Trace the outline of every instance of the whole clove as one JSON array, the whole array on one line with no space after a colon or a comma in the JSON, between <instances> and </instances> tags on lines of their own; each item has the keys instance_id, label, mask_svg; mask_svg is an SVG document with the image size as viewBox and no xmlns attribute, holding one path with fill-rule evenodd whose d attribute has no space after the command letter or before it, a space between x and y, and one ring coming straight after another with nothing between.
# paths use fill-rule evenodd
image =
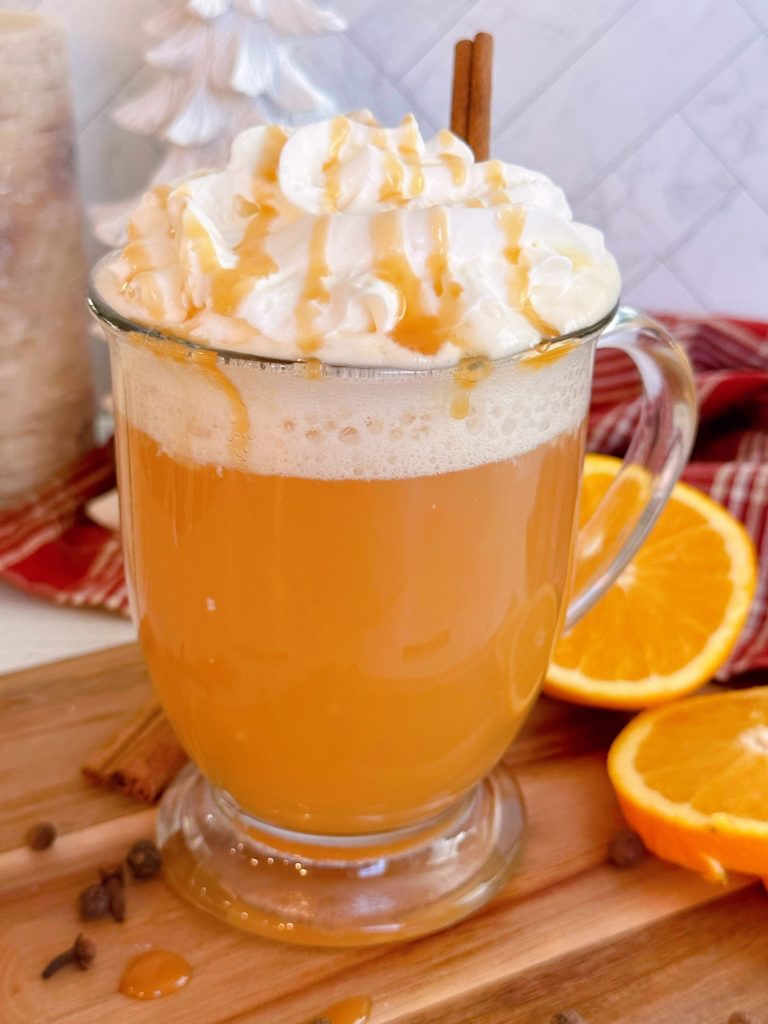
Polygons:
<instances>
[{"instance_id":1,"label":"whole clove","mask_svg":"<svg viewBox=\"0 0 768 1024\"><path fill-rule=\"evenodd\" d=\"M30 827L26 834L26 843L29 848L35 851L42 851L51 847L55 841L57 836L57 829L51 822L43 821Z\"/></svg>"},{"instance_id":2,"label":"whole clove","mask_svg":"<svg viewBox=\"0 0 768 1024\"><path fill-rule=\"evenodd\" d=\"M586 1020L579 1012L574 1009L567 1009L556 1014L550 1019L549 1024L587 1024Z\"/></svg>"},{"instance_id":3,"label":"whole clove","mask_svg":"<svg viewBox=\"0 0 768 1024\"><path fill-rule=\"evenodd\" d=\"M112 914L110 893L105 885L98 883L89 886L81 892L78 898L78 908L81 919L85 921L102 919Z\"/></svg>"},{"instance_id":4,"label":"whole clove","mask_svg":"<svg viewBox=\"0 0 768 1024\"><path fill-rule=\"evenodd\" d=\"M639 835L629 829L622 829L614 835L609 844L607 853L609 861L618 868L632 868L641 862L645 856L647 851Z\"/></svg>"},{"instance_id":5,"label":"whole clove","mask_svg":"<svg viewBox=\"0 0 768 1024\"><path fill-rule=\"evenodd\" d=\"M138 880L148 880L157 876L162 866L162 854L154 842L149 839L143 839L136 842L130 847L126 859L127 864L133 875Z\"/></svg>"},{"instance_id":6,"label":"whole clove","mask_svg":"<svg viewBox=\"0 0 768 1024\"><path fill-rule=\"evenodd\" d=\"M109 911L116 922L124 921L125 913L124 871L121 864L107 869L101 869L100 873L101 879L101 884L107 892L109 900Z\"/></svg>"},{"instance_id":7,"label":"whole clove","mask_svg":"<svg viewBox=\"0 0 768 1024\"><path fill-rule=\"evenodd\" d=\"M52 959L41 973L43 980L47 980L65 966L72 963L84 971L89 968L96 955L96 947L94 942L80 933L71 947Z\"/></svg>"}]
</instances>

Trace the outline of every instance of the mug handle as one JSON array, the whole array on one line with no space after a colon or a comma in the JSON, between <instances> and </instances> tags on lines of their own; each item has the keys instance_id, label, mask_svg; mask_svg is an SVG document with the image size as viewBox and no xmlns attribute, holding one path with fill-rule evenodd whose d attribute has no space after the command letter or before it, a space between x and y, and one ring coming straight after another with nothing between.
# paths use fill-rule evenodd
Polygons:
<instances>
[{"instance_id":1,"label":"mug handle","mask_svg":"<svg viewBox=\"0 0 768 1024\"><path fill-rule=\"evenodd\" d=\"M571 596L563 629L568 630L586 613L622 572L636 553L654 525L684 467L692 448L697 422L697 405L692 370L684 350L660 323L629 307L621 307L598 340L597 348L619 349L630 357L639 373L643 387L642 404L638 423L621 468L595 511L578 532Z\"/></svg>"}]
</instances>

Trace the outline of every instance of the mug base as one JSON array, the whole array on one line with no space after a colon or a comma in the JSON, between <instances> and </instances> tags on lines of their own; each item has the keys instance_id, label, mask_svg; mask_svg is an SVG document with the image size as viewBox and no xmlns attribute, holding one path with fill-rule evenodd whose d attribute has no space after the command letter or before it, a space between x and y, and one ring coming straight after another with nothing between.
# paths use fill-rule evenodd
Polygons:
<instances>
[{"instance_id":1,"label":"mug base","mask_svg":"<svg viewBox=\"0 0 768 1024\"><path fill-rule=\"evenodd\" d=\"M309 945L343 947L401 941L443 929L477 910L503 885L515 866L521 847L525 819L522 798L512 775L501 765L449 810L422 826L371 836L338 837L305 835L267 825L240 811L227 794L215 789L192 764L183 771L159 804L157 831L164 858L164 877L173 890L200 908L240 928L267 938Z\"/></svg>"}]
</instances>

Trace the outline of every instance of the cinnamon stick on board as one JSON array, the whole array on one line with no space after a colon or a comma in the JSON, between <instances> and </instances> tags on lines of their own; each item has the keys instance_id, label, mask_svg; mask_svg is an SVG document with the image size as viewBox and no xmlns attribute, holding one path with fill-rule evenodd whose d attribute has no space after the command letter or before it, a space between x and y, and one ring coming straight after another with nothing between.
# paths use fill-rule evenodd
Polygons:
<instances>
[{"instance_id":1,"label":"cinnamon stick on board","mask_svg":"<svg viewBox=\"0 0 768 1024\"><path fill-rule=\"evenodd\" d=\"M451 112L451 130L470 145L477 161L487 160L490 152L490 113L492 78L493 38L489 33L481 32L472 40L460 40L455 46Z\"/></svg>"},{"instance_id":2,"label":"cinnamon stick on board","mask_svg":"<svg viewBox=\"0 0 768 1024\"><path fill-rule=\"evenodd\" d=\"M112 789L136 800L151 803L157 800L186 762L187 757L158 702L154 700L145 706L101 749L95 752L83 766L82 772L89 781L104 788Z\"/></svg>"}]
</instances>

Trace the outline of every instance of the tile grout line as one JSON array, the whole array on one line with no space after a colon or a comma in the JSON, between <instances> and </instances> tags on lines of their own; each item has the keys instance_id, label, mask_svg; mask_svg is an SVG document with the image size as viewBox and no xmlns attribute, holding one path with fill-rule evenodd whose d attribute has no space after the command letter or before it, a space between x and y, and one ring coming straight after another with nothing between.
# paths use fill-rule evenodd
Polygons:
<instances>
[{"instance_id":1,"label":"tile grout line","mask_svg":"<svg viewBox=\"0 0 768 1024\"><path fill-rule=\"evenodd\" d=\"M389 87L406 100L407 104L415 107L414 113L418 114L417 120L422 124L427 124L435 128L440 126L434 126L431 118L417 101L415 102L411 91L406 89L402 80L393 81L381 67L376 60L371 57L368 52L350 33L346 31L345 36L347 41L366 62L379 74ZM449 88L450 83L446 82L446 110L450 101Z\"/></svg>"},{"instance_id":2,"label":"tile grout line","mask_svg":"<svg viewBox=\"0 0 768 1024\"><path fill-rule=\"evenodd\" d=\"M628 0L627 4L620 12L597 28L563 58L551 72L537 85L536 89L525 95L512 110L508 112L500 122L498 127L494 132L494 136L501 134L506 131L534 100L545 94L560 78L564 72L583 56L609 31L625 17L633 8L637 6L640 0Z\"/></svg>"},{"instance_id":3,"label":"tile grout line","mask_svg":"<svg viewBox=\"0 0 768 1024\"><path fill-rule=\"evenodd\" d=\"M655 271L662 267L673 278L678 286L689 295L690 299L698 305L706 309L706 306L697 298L669 265L658 258L653 265L629 286L625 290L630 291L639 287L650 278ZM671 309L665 309L664 312L676 312ZM622 280L622 296L624 292L624 283Z\"/></svg>"},{"instance_id":4,"label":"tile grout line","mask_svg":"<svg viewBox=\"0 0 768 1024\"><path fill-rule=\"evenodd\" d=\"M653 264L648 270L636 277L631 273L626 280L628 287L633 288L653 271L655 265L664 263L701 230L742 193L743 189L740 183L734 180L727 192L720 200L701 213L675 240L662 248L652 256ZM673 273L672 268L666 267ZM693 298L699 298L695 294Z\"/></svg>"},{"instance_id":5,"label":"tile grout line","mask_svg":"<svg viewBox=\"0 0 768 1024\"><path fill-rule=\"evenodd\" d=\"M657 257L658 262L664 264L670 272L675 275L698 302L708 309L707 303L695 286L691 285L686 278L678 273L673 267L669 266L667 261L672 257L686 244L690 241L713 220L736 200L744 190L737 182L720 203L706 214L699 217L693 225L672 245L662 250Z\"/></svg>"},{"instance_id":6,"label":"tile grout line","mask_svg":"<svg viewBox=\"0 0 768 1024\"><path fill-rule=\"evenodd\" d=\"M726 69L731 62L763 35L761 30L753 33L735 47L686 90L650 124L648 128L641 132L584 185L572 194L573 203L577 204L584 200L604 182L622 163L642 146L670 120L677 114L681 114L681 108L697 95L701 89L722 71Z\"/></svg>"},{"instance_id":7,"label":"tile grout line","mask_svg":"<svg viewBox=\"0 0 768 1024\"><path fill-rule=\"evenodd\" d=\"M755 17L750 9L743 4L742 0L735 0L736 4L747 17L762 31L766 31L763 26Z\"/></svg>"},{"instance_id":8,"label":"tile grout line","mask_svg":"<svg viewBox=\"0 0 768 1024\"><path fill-rule=\"evenodd\" d=\"M768 202L754 195L750 187L737 170L725 163L723 159L713 147L711 143L703 136L698 128L690 119L683 110L678 112L680 117L687 126L717 161L734 179L742 188L747 195L768 215Z\"/></svg>"},{"instance_id":9,"label":"tile grout line","mask_svg":"<svg viewBox=\"0 0 768 1024\"><path fill-rule=\"evenodd\" d=\"M408 69L404 72L399 73L397 80L390 78L390 73L383 68L373 54L348 30L347 37L356 47L382 75L392 85L400 91L407 88L408 99L413 94L409 88L405 87L403 76L408 73ZM417 49L414 56L409 62L410 70L424 59L427 55L447 38L451 30L450 28L436 40L430 40L423 49ZM470 16L480 5L483 0L474 0L470 8L463 14L462 18Z\"/></svg>"}]
</instances>

